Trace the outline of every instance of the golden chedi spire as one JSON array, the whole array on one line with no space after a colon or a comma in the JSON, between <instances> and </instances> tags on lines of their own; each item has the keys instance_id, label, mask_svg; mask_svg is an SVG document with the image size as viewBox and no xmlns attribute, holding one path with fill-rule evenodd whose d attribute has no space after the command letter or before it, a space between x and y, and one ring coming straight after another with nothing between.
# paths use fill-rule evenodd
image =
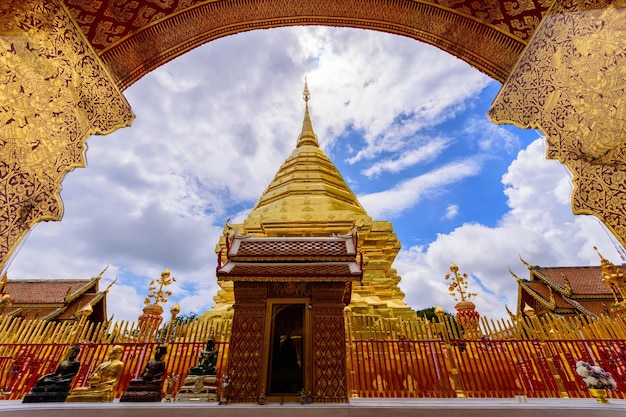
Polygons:
<instances>
[{"instance_id":1,"label":"golden chedi spire","mask_svg":"<svg viewBox=\"0 0 626 417\"><path fill-rule=\"evenodd\" d=\"M358 227L359 246L363 252L364 269L362 285L353 285L352 299L349 309L352 314L373 314L381 316L415 317L414 311L403 301L404 295L398 286L400 279L392 265L400 249L400 244L390 222L373 220L364 209L333 163L319 146L317 136L314 131L309 111L310 92L305 78L303 97L305 106L302 128L296 142L296 147L280 167L277 173L243 223L229 225L235 233L246 234L262 237L322 237L348 233ZM221 289L215 298L216 306L203 317L228 316L234 300L232 282L220 281ZM226 239L222 236L215 253L222 253L221 262L226 263Z\"/></svg>"},{"instance_id":2,"label":"golden chedi spire","mask_svg":"<svg viewBox=\"0 0 626 417\"><path fill-rule=\"evenodd\" d=\"M305 102L305 113L303 122L302 126L302 130L297 142L297 148L306 145L310 145L314 146L319 147L319 145L316 134L314 132L309 112L308 102L309 102L311 96L309 91L307 82L305 76L305 82L303 94L303 98Z\"/></svg>"},{"instance_id":3,"label":"golden chedi spire","mask_svg":"<svg viewBox=\"0 0 626 417\"><path fill-rule=\"evenodd\" d=\"M295 236L299 235L318 236L328 236L333 233L345 233L353 227L360 218L368 215L335 166L319 146L317 136L314 131L309 111L309 101L311 97L306 79L303 94L305 110L301 133L298 137L295 148L279 169L277 173L245 221L244 226L247 233L277 236Z\"/></svg>"}]
</instances>

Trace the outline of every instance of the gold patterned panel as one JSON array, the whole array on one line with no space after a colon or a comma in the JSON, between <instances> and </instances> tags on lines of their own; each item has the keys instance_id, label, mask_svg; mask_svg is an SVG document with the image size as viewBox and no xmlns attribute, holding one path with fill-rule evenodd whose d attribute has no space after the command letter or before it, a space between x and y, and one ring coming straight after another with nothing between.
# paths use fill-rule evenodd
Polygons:
<instances>
[{"instance_id":1,"label":"gold patterned panel","mask_svg":"<svg viewBox=\"0 0 626 417\"><path fill-rule=\"evenodd\" d=\"M95 53L76 27L62 4L56 1L11 0L0 5L0 141L0 182L3 191L0 196L0 266L4 266L18 243L32 226L41 220L59 220L62 215L62 203L59 196L61 180L65 174L75 168L84 166L84 142L90 134L106 134L120 127L129 125L133 118L131 109Z\"/></svg>"},{"instance_id":2,"label":"gold patterned panel","mask_svg":"<svg viewBox=\"0 0 626 417\"><path fill-rule=\"evenodd\" d=\"M313 352L312 383L313 397L316 402L346 402L348 398L346 363L345 325L342 315L342 307L340 304L338 308L330 309L314 310L313 325Z\"/></svg>"},{"instance_id":3,"label":"gold patterned panel","mask_svg":"<svg viewBox=\"0 0 626 417\"><path fill-rule=\"evenodd\" d=\"M131 34L166 17L203 4L214 3L216 0L136 0L129 2L116 1L64 0L71 13L94 47L97 52L112 47ZM477 1L471 0L380 0L363 2L361 6L353 7L353 2L340 0L318 1L311 5L319 15L331 16L333 10L338 8L350 10L353 17L358 17L360 13L373 11L379 16L383 14L382 10L394 4L409 4L414 3L435 4L443 8L468 16L481 23L494 26L522 40L528 40L539 23L543 14L551 4L551 0L530 0L512 1L490 0ZM227 8L238 9L246 9L252 13L267 12L266 1L222 1ZM284 16L288 16L290 11L301 10L303 15L313 16L308 10L293 4L293 0L274 0L271 7L284 10Z\"/></svg>"},{"instance_id":4,"label":"gold patterned panel","mask_svg":"<svg viewBox=\"0 0 626 417\"><path fill-rule=\"evenodd\" d=\"M103 36L95 36L93 24L80 25L95 43L99 41L99 53L122 89L126 88L150 71L202 44L226 36L251 30L300 25L320 25L369 29L401 35L431 44L464 60L471 65L502 82L513 67L526 42L521 36L527 36L533 31L544 8L541 1L527 3L528 10L518 13L520 21L515 18L515 34L509 31L509 18L495 2L488 8L475 8L462 5L441 5L427 1L397 0L382 1L376 0L322 0L313 2L309 0L261 0L249 2L230 1L190 2L186 8L179 6L176 12L164 12L157 18L150 18L150 23L123 34L125 22L106 20L106 24L99 20L104 10L95 10L91 16L102 25ZM79 20L84 23L90 15L76 5L81 0L68 0Z\"/></svg>"},{"instance_id":5,"label":"gold patterned panel","mask_svg":"<svg viewBox=\"0 0 626 417\"><path fill-rule=\"evenodd\" d=\"M575 214L593 214L603 221L622 243L626 245L626 217L624 211L626 204L626 160L624 150L626 143L626 1L622 0L608 4L601 1L557 3L540 25L536 33L489 110L489 116L495 123L511 123L523 128L538 128L546 134L547 158L559 160L573 172L575 189L572 198L572 207Z\"/></svg>"}]
</instances>

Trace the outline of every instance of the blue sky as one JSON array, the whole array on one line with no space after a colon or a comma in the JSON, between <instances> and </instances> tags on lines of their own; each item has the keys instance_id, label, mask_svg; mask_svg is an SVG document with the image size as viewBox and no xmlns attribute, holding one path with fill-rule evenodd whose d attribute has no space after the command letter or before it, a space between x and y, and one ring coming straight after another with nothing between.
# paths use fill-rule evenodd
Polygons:
<instances>
[{"instance_id":1,"label":"blue sky","mask_svg":"<svg viewBox=\"0 0 626 417\"><path fill-rule=\"evenodd\" d=\"M137 117L131 127L88 139L87 168L69 173L63 183L64 220L36 225L12 260L8 270L9 278L83 278L95 276L108 264L102 287L119 277L108 296L108 313L118 319L135 320L141 313L149 282L167 267L177 279L165 312L177 300L185 312L201 312L211 306L216 287L214 249L226 219L242 221L296 144L305 108L301 96L305 75L311 92L311 117L321 145L374 220L391 220L403 247L394 265L401 276L407 303L417 310L439 304L453 312L454 300L448 295L445 277L452 261L472 277L469 290L479 294L473 300L482 314L494 318L505 317L505 305L516 308L517 286L508 269L525 278L528 274L518 256L540 266L600 264L594 245L612 262L622 263L608 232L594 217L571 215L571 178L562 165L544 158L545 150L540 133L489 123L485 114L501 85L457 59L430 46L402 37L369 31L318 27L298 27L249 32L220 39L194 50L147 75L124 92Z\"/></svg>"}]
</instances>

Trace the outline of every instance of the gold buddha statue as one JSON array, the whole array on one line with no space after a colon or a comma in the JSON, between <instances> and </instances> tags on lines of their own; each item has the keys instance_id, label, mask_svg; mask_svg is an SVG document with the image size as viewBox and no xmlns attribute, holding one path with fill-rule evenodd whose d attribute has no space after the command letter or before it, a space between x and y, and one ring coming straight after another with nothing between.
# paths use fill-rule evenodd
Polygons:
<instances>
[{"instance_id":1,"label":"gold buddha statue","mask_svg":"<svg viewBox=\"0 0 626 417\"><path fill-rule=\"evenodd\" d=\"M120 359L123 351L123 346L116 345L111 350L106 361L100 364L88 378L89 386L75 388L66 399L66 402L111 402L114 398L114 390L123 369L123 363Z\"/></svg>"}]
</instances>

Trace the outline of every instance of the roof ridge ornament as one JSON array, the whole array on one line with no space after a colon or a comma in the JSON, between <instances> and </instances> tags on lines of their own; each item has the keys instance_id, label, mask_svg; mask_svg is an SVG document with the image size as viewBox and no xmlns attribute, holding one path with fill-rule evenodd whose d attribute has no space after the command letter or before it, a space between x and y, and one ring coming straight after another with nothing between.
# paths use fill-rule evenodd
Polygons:
<instances>
[{"instance_id":1,"label":"roof ridge ornament","mask_svg":"<svg viewBox=\"0 0 626 417\"><path fill-rule=\"evenodd\" d=\"M304 118L302 126L302 130L298 138L297 144L296 148L305 145L310 145L314 146L319 147L319 145L316 134L314 132L311 121L309 111L308 103L310 99L311 95L308 86L307 80L305 75L304 88L302 96L305 103L305 111Z\"/></svg>"}]
</instances>

